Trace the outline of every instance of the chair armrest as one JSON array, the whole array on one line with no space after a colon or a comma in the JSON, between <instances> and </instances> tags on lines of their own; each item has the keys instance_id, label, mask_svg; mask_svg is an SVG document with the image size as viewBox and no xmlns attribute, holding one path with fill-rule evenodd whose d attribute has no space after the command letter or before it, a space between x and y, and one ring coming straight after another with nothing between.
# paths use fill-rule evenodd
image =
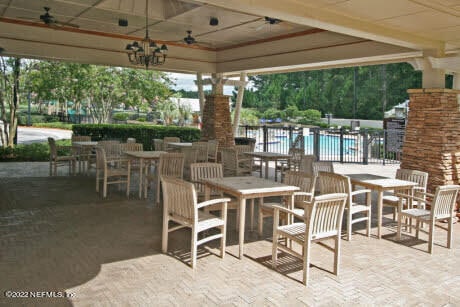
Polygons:
<instances>
[{"instance_id":1,"label":"chair armrest","mask_svg":"<svg viewBox=\"0 0 460 307\"><path fill-rule=\"evenodd\" d=\"M204 207L216 204L229 202L232 200L229 198L220 198L218 199L214 199L205 201L197 204L197 208L199 209Z\"/></svg>"},{"instance_id":2,"label":"chair armrest","mask_svg":"<svg viewBox=\"0 0 460 307\"><path fill-rule=\"evenodd\" d=\"M291 210L287 208L276 205L273 205L273 210L274 208L275 212L278 210L286 213L291 214L300 219L304 219L304 216L302 215L297 214L294 210Z\"/></svg>"},{"instance_id":3,"label":"chair armrest","mask_svg":"<svg viewBox=\"0 0 460 307\"><path fill-rule=\"evenodd\" d=\"M353 191L349 194L351 194L351 196L353 196L366 193L370 193L373 192L369 189L360 189L362 190L357 190Z\"/></svg>"},{"instance_id":4,"label":"chair armrest","mask_svg":"<svg viewBox=\"0 0 460 307\"><path fill-rule=\"evenodd\" d=\"M115 163L127 163L131 161L131 159L125 159L122 158L118 159L110 159L106 161L108 163L106 164Z\"/></svg>"},{"instance_id":5,"label":"chair armrest","mask_svg":"<svg viewBox=\"0 0 460 307\"><path fill-rule=\"evenodd\" d=\"M414 189L412 190L417 190L419 193L420 191L425 193L426 189L423 187L416 186L412 188Z\"/></svg>"},{"instance_id":6,"label":"chair armrest","mask_svg":"<svg viewBox=\"0 0 460 307\"><path fill-rule=\"evenodd\" d=\"M313 193L300 191L298 192L294 192L293 195L296 196L307 196L312 197L314 196Z\"/></svg>"},{"instance_id":7,"label":"chair armrest","mask_svg":"<svg viewBox=\"0 0 460 307\"><path fill-rule=\"evenodd\" d=\"M430 202L426 200L426 199L411 195L407 194L399 193L394 194L398 197L408 199L416 200L422 202L427 203L429 204ZM425 195L431 195L427 193L426 193L421 193ZM431 194L433 196L435 195L433 195Z\"/></svg>"}]
</instances>

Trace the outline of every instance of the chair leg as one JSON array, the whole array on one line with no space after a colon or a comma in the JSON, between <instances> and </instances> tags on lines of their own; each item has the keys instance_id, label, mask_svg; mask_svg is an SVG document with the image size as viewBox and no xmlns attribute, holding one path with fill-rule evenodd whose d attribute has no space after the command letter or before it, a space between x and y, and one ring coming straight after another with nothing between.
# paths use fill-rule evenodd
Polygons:
<instances>
[{"instance_id":1,"label":"chair leg","mask_svg":"<svg viewBox=\"0 0 460 307\"><path fill-rule=\"evenodd\" d=\"M100 171L96 170L96 192L99 192L99 172Z\"/></svg>"},{"instance_id":2,"label":"chair leg","mask_svg":"<svg viewBox=\"0 0 460 307\"><path fill-rule=\"evenodd\" d=\"M191 250L191 266L194 270L196 266L197 250L197 241L198 234L194 228L195 227L192 227Z\"/></svg>"},{"instance_id":3,"label":"chair leg","mask_svg":"<svg viewBox=\"0 0 460 307\"><path fill-rule=\"evenodd\" d=\"M252 232L254 225L254 199L251 199L250 204L251 208L250 215L250 226Z\"/></svg>"},{"instance_id":4,"label":"chair leg","mask_svg":"<svg viewBox=\"0 0 460 307\"><path fill-rule=\"evenodd\" d=\"M303 248L304 248L303 255L304 253L303 270L303 284L306 286L308 286L309 281L310 261L310 247L311 241L310 243L309 238L306 238L305 244Z\"/></svg>"},{"instance_id":5,"label":"chair leg","mask_svg":"<svg viewBox=\"0 0 460 307\"><path fill-rule=\"evenodd\" d=\"M398 219L397 234L397 240L401 240L401 232L402 222L402 218L401 214L398 214Z\"/></svg>"},{"instance_id":6,"label":"chair leg","mask_svg":"<svg viewBox=\"0 0 460 307\"><path fill-rule=\"evenodd\" d=\"M447 243L447 248L449 248L449 250L452 246L452 237L453 223L453 219L451 216L448 220L448 224Z\"/></svg>"},{"instance_id":7,"label":"chair leg","mask_svg":"<svg viewBox=\"0 0 460 307\"><path fill-rule=\"evenodd\" d=\"M274 232L273 230L272 253L272 267L275 268L276 268L277 264L277 251L278 239L278 235L275 228Z\"/></svg>"},{"instance_id":8,"label":"chair leg","mask_svg":"<svg viewBox=\"0 0 460 307\"><path fill-rule=\"evenodd\" d=\"M52 176L52 161L50 161L49 168L49 176Z\"/></svg>"},{"instance_id":9,"label":"chair leg","mask_svg":"<svg viewBox=\"0 0 460 307\"><path fill-rule=\"evenodd\" d=\"M416 238L419 239L419 237L420 223L419 219L416 219Z\"/></svg>"},{"instance_id":10,"label":"chair leg","mask_svg":"<svg viewBox=\"0 0 460 307\"><path fill-rule=\"evenodd\" d=\"M341 244L340 233L339 233L336 238L335 241L334 260L334 274L338 276L339 275L340 265L340 258L341 250L340 248Z\"/></svg>"},{"instance_id":11,"label":"chair leg","mask_svg":"<svg viewBox=\"0 0 460 307\"><path fill-rule=\"evenodd\" d=\"M168 225L169 221L168 217L167 212L164 212L163 215L163 222L162 241L162 251L163 253L167 253L168 245L168 236L169 232ZM164 211L166 211L165 209Z\"/></svg>"},{"instance_id":12,"label":"chair leg","mask_svg":"<svg viewBox=\"0 0 460 307\"><path fill-rule=\"evenodd\" d=\"M103 198L106 198L107 196L107 176L104 175L103 184Z\"/></svg>"},{"instance_id":13,"label":"chair leg","mask_svg":"<svg viewBox=\"0 0 460 307\"><path fill-rule=\"evenodd\" d=\"M226 223L222 226L221 227L222 236L221 239L220 248L221 258L223 259L225 255L226 239Z\"/></svg>"},{"instance_id":14,"label":"chair leg","mask_svg":"<svg viewBox=\"0 0 460 307\"><path fill-rule=\"evenodd\" d=\"M352 227L352 215L351 208L348 208L347 217L347 240L350 241L351 241Z\"/></svg>"},{"instance_id":15,"label":"chair leg","mask_svg":"<svg viewBox=\"0 0 460 307\"><path fill-rule=\"evenodd\" d=\"M435 223L434 218L433 220L429 222L429 234L428 247L428 251L431 255L432 254L433 246L433 237L434 233ZM418 223L418 220L417 221Z\"/></svg>"}]
</instances>

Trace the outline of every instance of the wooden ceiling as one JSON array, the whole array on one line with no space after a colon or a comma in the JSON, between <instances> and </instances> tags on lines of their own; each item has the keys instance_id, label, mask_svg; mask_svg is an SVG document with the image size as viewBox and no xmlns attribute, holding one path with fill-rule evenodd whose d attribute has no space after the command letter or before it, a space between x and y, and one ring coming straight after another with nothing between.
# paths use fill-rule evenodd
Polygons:
<instances>
[{"instance_id":1,"label":"wooden ceiling","mask_svg":"<svg viewBox=\"0 0 460 307\"><path fill-rule=\"evenodd\" d=\"M167 63L157 69L182 72L218 72L233 74L243 70L252 73L299 70L413 60L428 55L436 59L439 66L443 59L449 57L450 69L456 71L457 67L452 63L460 48L460 0L286 0L282 1L262 0L210 0L206 1L178 0L148 0L148 30L151 38L160 43L167 43L169 50ZM145 37L146 0L0 0L0 47L5 49L4 54L36 58L45 58L107 65L130 66L124 50L125 44ZM46 25L39 17L45 13L44 7L48 7L57 24ZM197 44L188 45L182 40L190 29ZM119 19L126 19L129 26L123 27L118 25ZM209 25L211 17L218 18L218 26ZM271 23L265 17L275 18L279 20Z\"/></svg>"}]
</instances>

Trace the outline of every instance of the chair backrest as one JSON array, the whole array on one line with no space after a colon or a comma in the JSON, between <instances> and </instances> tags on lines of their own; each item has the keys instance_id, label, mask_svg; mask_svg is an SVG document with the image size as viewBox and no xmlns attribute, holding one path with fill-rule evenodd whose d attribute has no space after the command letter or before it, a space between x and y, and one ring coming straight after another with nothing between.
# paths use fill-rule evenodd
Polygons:
<instances>
[{"instance_id":1,"label":"chair backrest","mask_svg":"<svg viewBox=\"0 0 460 307\"><path fill-rule=\"evenodd\" d=\"M296 186L300 188L300 191L310 193L313 195L315 187L315 177L311 176L304 172L296 171L286 171L284 174L284 183L288 185ZM306 200L309 202L310 198L306 196L296 196L296 202L300 202Z\"/></svg>"},{"instance_id":2,"label":"chair backrest","mask_svg":"<svg viewBox=\"0 0 460 307\"><path fill-rule=\"evenodd\" d=\"M157 151L164 151L164 141L161 139L153 139L154 145L154 150Z\"/></svg>"},{"instance_id":3,"label":"chair backrest","mask_svg":"<svg viewBox=\"0 0 460 307\"><path fill-rule=\"evenodd\" d=\"M197 210L197 201L196 192L192 183L176 178L162 176L160 177L163 194L163 209L165 213L175 218L191 225L197 222L198 211Z\"/></svg>"},{"instance_id":4,"label":"chair backrest","mask_svg":"<svg viewBox=\"0 0 460 307\"><path fill-rule=\"evenodd\" d=\"M454 213L454 208L460 187L459 185L446 185L442 186L437 186L435 194L433 200L431 204L431 216L435 218L435 219L439 219L451 217Z\"/></svg>"},{"instance_id":5,"label":"chair backrest","mask_svg":"<svg viewBox=\"0 0 460 307\"><path fill-rule=\"evenodd\" d=\"M184 155L184 167L186 168L190 168L190 166L192 163L196 163L198 155L198 148L190 147L183 147L185 148L181 148L181 151Z\"/></svg>"},{"instance_id":6,"label":"chair backrest","mask_svg":"<svg viewBox=\"0 0 460 307\"><path fill-rule=\"evenodd\" d=\"M329 172L334 173L333 164L331 161L316 161L312 163L313 174L316 176L317 176L319 171Z\"/></svg>"},{"instance_id":7,"label":"chair backrest","mask_svg":"<svg viewBox=\"0 0 460 307\"><path fill-rule=\"evenodd\" d=\"M98 146L104 148L105 154L107 160L116 159L120 158L122 153L120 143L119 141L100 141L99 143L98 141Z\"/></svg>"},{"instance_id":8,"label":"chair backrest","mask_svg":"<svg viewBox=\"0 0 460 307\"><path fill-rule=\"evenodd\" d=\"M127 138L126 143L136 143L136 138L135 138L129 137L131 138Z\"/></svg>"},{"instance_id":9,"label":"chair backrest","mask_svg":"<svg viewBox=\"0 0 460 307\"><path fill-rule=\"evenodd\" d=\"M416 170L404 169L397 169L395 178L398 179L415 182L417 183L419 188L420 186L424 191L426 191L427 184L428 180L428 173L426 172Z\"/></svg>"},{"instance_id":10,"label":"chair backrest","mask_svg":"<svg viewBox=\"0 0 460 307\"><path fill-rule=\"evenodd\" d=\"M170 143L168 142L177 143L181 142L180 138L178 137L164 137L163 140L164 143Z\"/></svg>"},{"instance_id":11,"label":"chair backrest","mask_svg":"<svg viewBox=\"0 0 460 307\"><path fill-rule=\"evenodd\" d=\"M209 140L208 143L208 161L210 161L217 162L218 144L219 143L218 140Z\"/></svg>"},{"instance_id":12,"label":"chair backrest","mask_svg":"<svg viewBox=\"0 0 460 307\"><path fill-rule=\"evenodd\" d=\"M197 162L207 162L208 160L208 142L193 142L192 145L192 147L198 150Z\"/></svg>"},{"instance_id":13,"label":"chair backrest","mask_svg":"<svg viewBox=\"0 0 460 307\"><path fill-rule=\"evenodd\" d=\"M107 166L107 160L105 151L104 147L98 145L97 147L96 145L96 168L100 170L105 171L105 170Z\"/></svg>"},{"instance_id":14,"label":"chair backrest","mask_svg":"<svg viewBox=\"0 0 460 307\"><path fill-rule=\"evenodd\" d=\"M157 171L157 175L167 177L183 178L184 162L184 153L164 153L160 155L158 168Z\"/></svg>"},{"instance_id":15,"label":"chair backrest","mask_svg":"<svg viewBox=\"0 0 460 307\"><path fill-rule=\"evenodd\" d=\"M328 237L337 236L341 231L342 219L345 205L348 195L344 193L332 193L318 196L313 199L313 205L305 207L307 208L305 216L306 218L307 233L308 237L307 240L314 240Z\"/></svg>"},{"instance_id":16,"label":"chair backrest","mask_svg":"<svg viewBox=\"0 0 460 307\"><path fill-rule=\"evenodd\" d=\"M143 144L141 143L121 143L120 145L119 143L120 149L120 150L123 154L126 151L143 151Z\"/></svg>"},{"instance_id":17,"label":"chair backrest","mask_svg":"<svg viewBox=\"0 0 460 307\"><path fill-rule=\"evenodd\" d=\"M290 162L291 166L291 170L300 170L300 166L302 157L304 154L305 150L301 148L290 147L289 152L287 152L291 155Z\"/></svg>"},{"instance_id":18,"label":"chair backrest","mask_svg":"<svg viewBox=\"0 0 460 307\"><path fill-rule=\"evenodd\" d=\"M227 175L234 176L237 174L238 162L238 153L234 147L229 147L227 148L223 148L221 152L221 156L223 167L224 173L227 177Z\"/></svg>"},{"instance_id":19,"label":"chair backrest","mask_svg":"<svg viewBox=\"0 0 460 307\"><path fill-rule=\"evenodd\" d=\"M299 171L305 172L310 175L313 176L315 175L313 169L313 162L315 162L317 161L317 157L314 155L303 155L301 158L299 169Z\"/></svg>"},{"instance_id":20,"label":"chair backrest","mask_svg":"<svg viewBox=\"0 0 460 307\"><path fill-rule=\"evenodd\" d=\"M252 152L254 151L254 147L251 145L235 145L234 147L238 155L238 157L242 157L246 158L248 157L244 155L244 152Z\"/></svg>"},{"instance_id":21,"label":"chair backrest","mask_svg":"<svg viewBox=\"0 0 460 307\"><path fill-rule=\"evenodd\" d=\"M204 163L192 163L190 166L191 175L191 179L195 184L196 190L200 193L204 193L204 185L199 182L203 179L216 178L223 178L223 171L222 164L218 163L213 163L208 162Z\"/></svg>"},{"instance_id":22,"label":"chair backrest","mask_svg":"<svg viewBox=\"0 0 460 307\"><path fill-rule=\"evenodd\" d=\"M74 142L91 141L91 136L73 135L72 136L71 141Z\"/></svg>"},{"instance_id":23,"label":"chair backrest","mask_svg":"<svg viewBox=\"0 0 460 307\"><path fill-rule=\"evenodd\" d=\"M317 181L319 182L319 186L321 194L340 193L346 193L348 196L351 191L351 185L349 177L339 174L328 172L319 171L318 174Z\"/></svg>"},{"instance_id":24,"label":"chair backrest","mask_svg":"<svg viewBox=\"0 0 460 307\"><path fill-rule=\"evenodd\" d=\"M57 156L57 149L56 144L54 138L50 137L48 137L48 142L50 149L50 159L55 160Z\"/></svg>"}]
</instances>

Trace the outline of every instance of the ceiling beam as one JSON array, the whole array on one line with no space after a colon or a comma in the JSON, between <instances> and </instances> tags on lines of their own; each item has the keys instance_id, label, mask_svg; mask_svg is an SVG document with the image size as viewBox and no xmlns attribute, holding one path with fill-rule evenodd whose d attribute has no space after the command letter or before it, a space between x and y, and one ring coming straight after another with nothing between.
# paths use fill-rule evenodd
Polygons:
<instances>
[{"instance_id":1,"label":"ceiling beam","mask_svg":"<svg viewBox=\"0 0 460 307\"><path fill-rule=\"evenodd\" d=\"M250 1L244 0L207 0L203 2L227 9L231 9L249 13L274 17L287 21L344 34L418 50L434 50L440 56L444 55L445 44L441 41L429 39L416 35L395 29L383 26L375 22L364 21L340 14L335 13L323 8L315 6L313 0L254 0Z\"/></svg>"}]
</instances>

